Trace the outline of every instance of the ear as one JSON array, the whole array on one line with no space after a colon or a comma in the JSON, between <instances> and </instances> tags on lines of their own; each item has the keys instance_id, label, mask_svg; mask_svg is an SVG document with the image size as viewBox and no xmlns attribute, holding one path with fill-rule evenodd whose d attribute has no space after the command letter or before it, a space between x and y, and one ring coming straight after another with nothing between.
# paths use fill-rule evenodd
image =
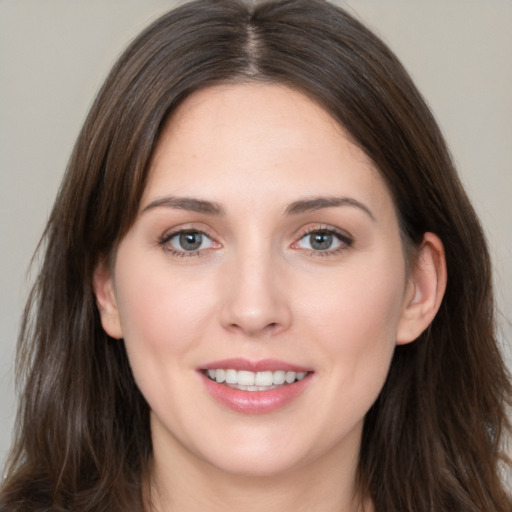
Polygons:
<instances>
[{"instance_id":1,"label":"ear","mask_svg":"<svg viewBox=\"0 0 512 512\"><path fill-rule=\"evenodd\" d=\"M93 275L93 287L98 308L100 313L101 321L103 328L108 335L114 338L120 339L123 337L121 325L114 288L113 278L111 270L103 259L97 266Z\"/></svg>"},{"instance_id":2,"label":"ear","mask_svg":"<svg viewBox=\"0 0 512 512\"><path fill-rule=\"evenodd\" d=\"M442 242L435 234L427 232L424 236L412 268L406 290L404 305L398 328L397 339L397 344L407 344L417 339L420 335L431 323L440 307L446 287L447 277L445 254Z\"/></svg>"}]
</instances>

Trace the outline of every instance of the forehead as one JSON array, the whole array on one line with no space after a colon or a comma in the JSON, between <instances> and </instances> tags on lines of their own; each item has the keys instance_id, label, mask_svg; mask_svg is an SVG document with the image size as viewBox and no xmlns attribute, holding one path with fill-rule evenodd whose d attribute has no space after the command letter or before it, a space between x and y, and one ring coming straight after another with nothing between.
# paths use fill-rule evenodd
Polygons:
<instances>
[{"instance_id":1,"label":"forehead","mask_svg":"<svg viewBox=\"0 0 512 512\"><path fill-rule=\"evenodd\" d=\"M229 84L210 87L195 92L176 108L166 123L159 145L162 146L174 138L177 146L177 140L191 136L197 139L224 140L227 136L235 143L237 134L240 142L250 140L252 148L264 144L266 148L274 143L277 147L287 143L300 142L303 150L326 149L321 146L334 142L336 146L340 139L350 140L349 136L342 126L321 106L299 91L283 85L252 82L251 83ZM363 159L371 166L371 162L361 150L353 156ZM308 144L299 138L307 137Z\"/></svg>"},{"instance_id":2,"label":"forehead","mask_svg":"<svg viewBox=\"0 0 512 512\"><path fill-rule=\"evenodd\" d=\"M280 192L282 196L305 195L328 195L329 191L357 193L361 196L375 195L373 201L383 199L376 196L388 193L379 173L365 153L352 142L343 128L320 106L302 93L282 85L252 83L215 86L195 92L177 108L166 123L152 158L145 199L163 193L221 196L223 192L234 192L235 197L254 197L258 191L266 195Z\"/></svg>"}]
</instances>

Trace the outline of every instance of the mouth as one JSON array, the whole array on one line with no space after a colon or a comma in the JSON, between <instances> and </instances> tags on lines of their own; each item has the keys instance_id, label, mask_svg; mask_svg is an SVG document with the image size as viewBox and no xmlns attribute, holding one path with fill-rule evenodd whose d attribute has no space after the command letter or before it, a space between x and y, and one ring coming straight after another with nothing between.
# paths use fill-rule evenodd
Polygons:
<instances>
[{"instance_id":1,"label":"mouth","mask_svg":"<svg viewBox=\"0 0 512 512\"><path fill-rule=\"evenodd\" d=\"M210 380L229 387L243 391L266 391L289 385L303 380L310 372L304 371L297 372L288 370L264 371L255 372L246 370L239 370L228 368L219 368L217 369L211 369L203 370L204 375Z\"/></svg>"},{"instance_id":2,"label":"mouth","mask_svg":"<svg viewBox=\"0 0 512 512\"><path fill-rule=\"evenodd\" d=\"M209 395L220 405L238 413L251 414L273 413L296 401L314 381L313 377L315 372L308 368L273 359L251 361L241 358L235 358L210 363L198 369Z\"/></svg>"}]
</instances>

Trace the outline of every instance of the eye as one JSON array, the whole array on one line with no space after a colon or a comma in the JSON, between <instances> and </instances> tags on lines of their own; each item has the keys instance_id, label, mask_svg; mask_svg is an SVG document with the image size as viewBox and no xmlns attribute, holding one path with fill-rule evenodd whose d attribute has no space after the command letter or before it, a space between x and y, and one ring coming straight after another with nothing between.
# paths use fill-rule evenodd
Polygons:
<instances>
[{"instance_id":1,"label":"eye","mask_svg":"<svg viewBox=\"0 0 512 512\"><path fill-rule=\"evenodd\" d=\"M215 248L219 245L211 239L207 234L197 230L183 230L172 233L161 240L160 244L166 248L166 250L179 255L192 255L209 248Z\"/></svg>"},{"instance_id":2,"label":"eye","mask_svg":"<svg viewBox=\"0 0 512 512\"><path fill-rule=\"evenodd\" d=\"M316 230L310 231L304 235L294 244L294 248L304 249L317 252L336 252L337 250L341 250L348 247L352 244L352 240L348 236L340 234L333 230L323 229L318 229Z\"/></svg>"}]
</instances>

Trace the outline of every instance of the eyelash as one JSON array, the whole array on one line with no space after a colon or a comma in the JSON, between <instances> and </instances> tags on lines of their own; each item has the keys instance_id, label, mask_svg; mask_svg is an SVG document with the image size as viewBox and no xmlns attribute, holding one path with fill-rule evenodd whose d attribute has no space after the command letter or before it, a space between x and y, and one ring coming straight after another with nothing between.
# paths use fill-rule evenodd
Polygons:
<instances>
[{"instance_id":1,"label":"eyelash","mask_svg":"<svg viewBox=\"0 0 512 512\"><path fill-rule=\"evenodd\" d=\"M335 237L341 244L333 249L320 250L304 249L310 257L325 257L337 254L350 248L354 242L353 238L346 234L331 227L316 227L305 230L301 233L297 241L290 246L293 248L305 238L312 235L317 234L329 235ZM174 238L180 235L187 234L199 234L206 237L212 241L212 243L220 245L211 238L204 230L193 228L180 229L164 235L158 240L158 246L162 247L165 251L175 257L181 258L186 257L203 256L207 249L202 249L193 251L179 250L175 249L168 243Z\"/></svg>"},{"instance_id":2,"label":"eyelash","mask_svg":"<svg viewBox=\"0 0 512 512\"><path fill-rule=\"evenodd\" d=\"M169 243L174 237L184 234L199 234L206 237L215 243L213 239L204 231L196 228L188 228L180 229L167 234L163 235L158 242L158 245L163 248L166 252L175 257L181 258L185 257L200 256L204 255L205 249L193 251L178 250L173 248Z\"/></svg>"},{"instance_id":3,"label":"eyelash","mask_svg":"<svg viewBox=\"0 0 512 512\"><path fill-rule=\"evenodd\" d=\"M324 226L320 227L316 227L307 229L301 233L297 241L292 244L292 247L300 242L306 237L315 234L321 234L330 235L337 239L341 244L333 249L319 250L305 249L310 257L326 257L338 254L348 249L353 246L354 240L351 236L346 233L333 228L331 227Z\"/></svg>"}]
</instances>

